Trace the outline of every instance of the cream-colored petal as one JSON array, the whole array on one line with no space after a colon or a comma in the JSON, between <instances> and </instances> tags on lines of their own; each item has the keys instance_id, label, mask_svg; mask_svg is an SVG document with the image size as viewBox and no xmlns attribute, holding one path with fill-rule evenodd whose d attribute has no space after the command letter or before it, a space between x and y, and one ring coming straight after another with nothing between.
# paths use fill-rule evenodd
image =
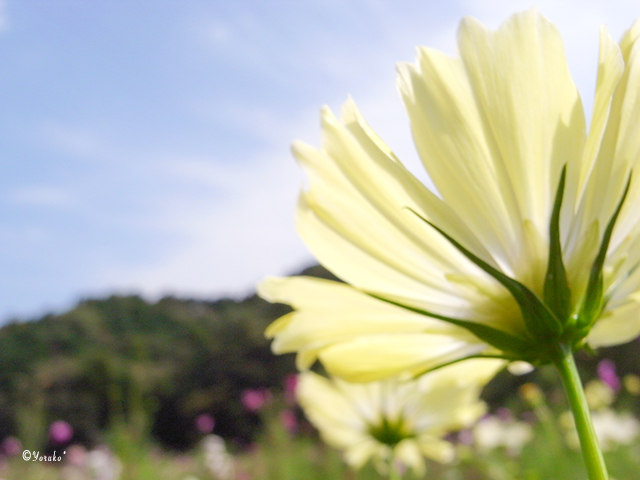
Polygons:
<instances>
[{"instance_id":1,"label":"cream-colored petal","mask_svg":"<svg viewBox=\"0 0 640 480\"><path fill-rule=\"evenodd\" d=\"M640 43L638 37L640 30L634 26L624 37L620 49L625 62L624 70L614 90L607 123L593 169L585 190L581 212L585 222L590 222L596 219L603 225L607 224L621 198L631 170L637 167L640 162L640 137L637 133L637 126L640 121L640 90L636 87L640 82ZM613 251L640 219L640 214L635 206L640 199L640 182L633 181L615 230L610 247Z\"/></svg>"},{"instance_id":2,"label":"cream-colored petal","mask_svg":"<svg viewBox=\"0 0 640 480\"><path fill-rule=\"evenodd\" d=\"M422 376L419 381L423 393L421 400L424 406L424 412L416 422L416 428L421 431L428 431L434 434L438 432L447 432L464 428L474 422L486 412L486 404L477 401L483 387L500 370L505 367L506 361L498 359L469 359L434 371Z\"/></svg>"},{"instance_id":3,"label":"cream-colored petal","mask_svg":"<svg viewBox=\"0 0 640 480\"><path fill-rule=\"evenodd\" d=\"M368 439L359 443L350 445L345 449L344 458L347 464L356 469L361 468L367 461L373 457L375 459L381 456L389 456L389 448L376 443L372 439Z\"/></svg>"},{"instance_id":4,"label":"cream-colored petal","mask_svg":"<svg viewBox=\"0 0 640 480\"><path fill-rule=\"evenodd\" d=\"M465 329L383 302L361 292L348 285L332 281L306 277L290 277L288 278L268 278L258 286L258 293L264 298L272 302L285 303L293 306L296 310L275 321L266 331L266 336L274 338L272 348L276 353L299 352L299 366L308 368L315 360L316 356L323 348L337 343L348 342L364 334L390 335L397 333L435 334L439 336L456 337L462 342L468 342L477 345L481 343Z\"/></svg>"},{"instance_id":5,"label":"cream-colored petal","mask_svg":"<svg viewBox=\"0 0 640 480\"><path fill-rule=\"evenodd\" d=\"M474 388L481 388L490 380L506 365L506 361L499 359L487 358L470 359L463 362L456 363L429 373L420 379L420 388L425 391L434 391L438 389L448 389L452 388L465 389L478 393Z\"/></svg>"},{"instance_id":6,"label":"cream-colored petal","mask_svg":"<svg viewBox=\"0 0 640 480\"><path fill-rule=\"evenodd\" d=\"M449 463L454 459L455 453L453 445L449 442L428 435L424 435L418 438L417 442L424 456L440 463Z\"/></svg>"},{"instance_id":7,"label":"cream-colored petal","mask_svg":"<svg viewBox=\"0 0 640 480\"><path fill-rule=\"evenodd\" d=\"M608 309L612 309L616 308L624 302L627 297L634 297L640 295L640 251L640 222L634 229L616 249L610 253L607 259L607 264L604 273L604 287L609 297Z\"/></svg>"},{"instance_id":8,"label":"cream-colored petal","mask_svg":"<svg viewBox=\"0 0 640 480\"><path fill-rule=\"evenodd\" d=\"M593 196L585 197L586 191L594 188L587 189L589 179L592 175L609 117L614 91L624 70L624 61L620 49L610 36L606 28L602 27L600 31L600 48L595 97L589 133L581 163L576 166L571 164L566 187L563 208L563 250L567 265L569 280L575 302L580 302L590 273L591 262L584 260L594 258L600 243L600 217L596 212L601 206L602 201ZM573 174L577 168L577 174Z\"/></svg>"},{"instance_id":9,"label":"cream-colored petal","mask_svg":"<svg viewBox=\"0 0 640 480\"><path fill-rule=\"evenodd\" d=\"M521 221L528 218L547 239L548 222L561 169L565 163L580 160L585 140L585 120L579 95L569 72L560 35L552 24L534 9L511 17L497 31L490 31L473 19L465 19L461 25L458 37L460 52L484 125L484 133L491 151L496 171L507 176L497 194L509 196L514 199Z\"/></svg>"},{"instance_id":10,"label":"cream-colored petal","mask_svg":"<svg viewBox=\"0 0 640 480\"><path fill-rule=\"evenodd\" d=\"M625 62L628 62L631 52L635 44L640 36L640 20L635 20L631 27L625 33L621 39L620 46Z\"/></svg>"},{"instance_id":11,"label":"cream-colored petal","mask_svg":"<svg viewBox=\"0 0 640 480\"><path fill-rule=\"evenodd\" d=\"M640 298L630 299L614 310L608 312L598 320L591 330L587 338L589 345L595 348L617 345L631 341L640 334Z\"/></svg>"},{"instance_id":12,"label":"cream-colored petal","mask_svg":"<svg viewBox=\"0 0 640 480\"><path fill-rule=\"evenodd\" d=\"M628 53L622 48L626 62L625 71L617 87L612 108L614 120L619 120L617 127L610 121L614 131L612 135L616 137L614 166L612 170L612 178L613 188L620 187L619 193L626 183L631 170L634 176L622 213L616 227L616 232L612 240L611 246L613 250L640 223L640 212L637 206L640 201L640 183L637 178L640 165L640 137L637 133L640 122L640 90L638 86L640 82L640 22L636 22L630 32L633 36L633 42ZM603 145L603 154L613 153ZM615 190L611 190L611 195L615 195Z\"/></svg>"},{"instance_id":13,"label":"cream-colored petal","mask_svg":"<svg viewBox=\"0 0 640 480\"><path fill-rule=\"evenodd\" d=\"M394 449L394 460L399 461L404 465L413 469L418 476L423 476L426 470L425 464L420 447L414 438L402 440Z\"/></svg>"},{"instance_id":14,"label":"cream-colored petal","mask_svg":"<svg viewBox=\"0 0 640 480\"><path fill-rule=\"evenodd\" d=\"M401 221L406 217L398 213L410 208L432 221L489 263L493 262L484 245L462 219L445 203L426 188L401 164L364 121L353 101L347 101L342 110L342 125L327 111L323 119L324 146L327 152L334 160L350 183L361 193L364 199L407 236L420 243L421 236L416 236L414 224Z\"/></svg>"},{"instance_id":15,"label":"cream-colored petal","mask_svg":"<svg viewBox=\"0 0 640 480\"><path fill-rule=\"evenodd\" d=\"M546 243L550 212L562 165L580 161L585 135L585 123L578 93L568 71L559 34L552 25L534 10L510 18L497 32L489 31L472 18L464 21L458 34L462 60L454 59L432 49L420 48L416 66L404 65L399 66L399 86L411 120L415 143L427 170L448 205L465 220L503 271L517 278L535 291L540 291L546 267L546 246L541 257L538 249L528 249L526 225L532 224Z\"/></svg>"},{"instance_id":16,"label":"cream-colored petal","mask_svg":"<svg viewBox=\"0 0 640 480\"><path fill-rule=\"evenodd\" d=\"M356 204L349 201L339 204L328 205L317 195L309 193L300 196L296 217L297 231L320 262L342 279L359 288L370 292L414 299L433 299L438 302L460 307L464 301L444 278L442 270L434 266L427 253L417 249L387 223L363 210L356 212ZM440 240L434 242L433 247L440 246L446 251L451 248Z\"/></svg>"},{"instance_id":17,"label":"cream-colored petal","mask_svg":"<svg viewBox=\"0 0 640 480\"><path fill-rule=\"evenodd\" d=\"M586 180L591 173L609 117L613 92L624 70L624 61L620 49L611 37L607 29L603 26L600 31L600 47L597 78L594 103L589 132L582 161L579 165L579 174L575 177L577 182L574 186L571 181L567 187L566 198L582 197ZM566 202L566 207L571 208L573 214L579 202L579 198L571 202Z\"/></svg>"},{"instance_id":18,"label":"cream-colored petal","mask_svg":"<svg viewBox=\"0 0 640 480\"><path fill-rule=\"evenodd\" d=\"M510 184L503 188L499 185L501 176L491 161L491 152L484 136L483 125L461 60L449 58L440 52L423 47L418 50L417 65L401 64L398 68L398 85L410 118L414 141L427 170L448 205L461 214L486 246L495 262L510 275L514 255L513 246L518 238L517 225L520 219L517 215L515 199ZM492 196L491 192L501 192ZM510 221L515 217L517 222Z\"/></svg>"},{"instance_id":19,"label":"cream-colored petal","mask_svg":"<svg viewBox=\"0 0 640 480\"><path fill-rule=\"evenodd\" d=\"M332 345L324 349L319 355L320 360L330 374L340 377L352 382L369 382L396 375L413 376L449 362L478 354L489 349L482 343L473 343L445 335L413 333L412 334L398 333L382 335L361 335L351 340Z\"/></svg>"},{"instance_id":20,"label":"cream-colored petal","mask_svg":"<svg viewBox=\"0 0 640 480\"><path fill-rule=\"evenodd\" d=\"M303 145L297 145L297 157L306 168L313 168L311 189L301 196L297 213L298 231L320 262L344 280L363 290L418 308L450 317L488 322L494 325L522 325L521 316L513 300L505 289L461 255L443 237L406 209L398 207L396 221L400 227L372 207L371 203L363 201L335 170L324 153ZM463 273L474 280L474 285L448 281L447 275L449 271ZM316 163L323 166L315 168Z\"/></svg>"},{"instance_id":21,"label":"cream-colored petal","mask_svg":"<svg viewBox=\"0 0 640 480\"><path fill-rule=\"evenodd\" d=\"M621 198L631 171L637 171L640 164L640 138L637 134L637 126L640 122L640 92L637 86L640 82L640 23L636 23L624 36L617 54L612 46L605 47L610 51L609 69L616 69L620 55L624 61L624 70L612 93L606 127L576 216L577 238L585 238L585 232L590 222L597 222L602 226L608 223ZM630 246L638 244L640 212L636 205L640 202L640 184L635 174L617 223L609 247L605 270L608 295L616 296L615 289L626 282L628 289L627 272L635 268L638 258L636 249L634 254L629 255ZM583 270L572 273L578 277L587 278L592 259L585 261L583 256L576 264ZM603 322L597 328L599 338L603 333L603 329L611 322ZM611 95L607 85L602 96Z\"/></svg>"},{"instance_id":22,"label":"cream-colored petal","mask_svg":"<svg viewBox=\"0 0 640 480\"><path fill-rule=\"evenodd\" d=\"M428 257L418 254L412 255L412 250L401 238L393 239L393 230L373 227L368 227L368 234L363 235L360 227L363 218L358 217L338 230L331 225L337 219L349 219L348 212L330 214L320 210L318 206L310 206L305 195L300 200L297 216L299 232L321 263L337 275L360 289L409 306L450 317L515 325L522 324L520 313L506 290L494 281L487 281L487 275L476 272L450 277L446 272L433 266ZM460 283L459 278L471 279ZM405 259L414 263L404 263ZM434 242L434 246L441 244Z\"/></svg>"},{"instance_id":23,"label":"cream-colored petal","mask_svg":"<svg viewBox=\"0 0 640 480\"><path fill-rule=\"evenodd\" d=\"M296 398L310 420L318 427L327 443L337 448L342 449L362 442L366 435L366 426L353 406L352 400L341 391L329 380L312 372L305 372L300 374L296 390Z\"/></svg>"},{"instance_id":24,"label":"cream-colored petal","mask_svg":"<svg viewBox=\"0 0 640 480\"><path fill-rule=\"evenodd\" d=\"M326 108L323 114L324 150L317 150L299 143L294 145L294 153L310 178L310 189L301 196L296 221L299 233L320 261L340 277L364 290L400 297L434 299L436 304L453 301L456 309L466 294L447 282L442 273L447 271L466 272L483 278L489 289L501 290L503 296L508 295L500 285L468 261L438 233L408 209L413 209L473 246L482 256L483 248L450 209L415 179L381 144L361 118L354 105L348 102L344 109L345 127Z\"/></svg>"},{"instance_id":25,"label":"cream-colored petal","mask_svg":"<svg viewBox=\"0 0 640 480\"><path fill-rule=\"evenodd\" d=\"M318 357L319 352L323 349L320 347L318 348L302 348L297 352L296 359L296 368L301 371L304 371L312 367ZM274 347L273 349L274 353L286 353L284 352L278 352Z\"/></svg>"}]
</instances>

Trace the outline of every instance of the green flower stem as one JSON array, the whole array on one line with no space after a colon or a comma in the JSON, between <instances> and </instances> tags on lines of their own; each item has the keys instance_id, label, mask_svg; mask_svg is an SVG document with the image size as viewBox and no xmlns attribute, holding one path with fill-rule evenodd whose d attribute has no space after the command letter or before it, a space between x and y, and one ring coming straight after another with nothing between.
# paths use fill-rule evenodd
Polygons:
<instances>
[{"instance_id":1,"label":"green flower stem","mask_svg":"<svg viewBox=\"0 0 640 480\"><path fill-rule=\"evenodd\" d=\"M589 409L571 348L563 345L561 354L555 363L560 372L565 389L575 422L584 459L590 480L608 480L609 478L604 460L593 425Z\"/></svg>"}]
</instances>

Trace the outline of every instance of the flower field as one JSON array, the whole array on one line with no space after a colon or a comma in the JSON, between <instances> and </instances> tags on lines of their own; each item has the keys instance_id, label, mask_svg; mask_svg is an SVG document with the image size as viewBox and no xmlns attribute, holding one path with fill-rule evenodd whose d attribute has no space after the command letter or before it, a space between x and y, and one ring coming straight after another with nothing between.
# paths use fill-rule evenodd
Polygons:
<instances>
[{"instance_id":1,"label":"flower field","mask_svg":"<svg viewBox=\"0 0 640 480\"><path fill-rule=\"evenodd\" d=\"M0 477L4 480L305 480L325 479L374 480L388 477L370 461L357 471L346 464L340 452L324 444L313 426L306 421L299 406L292 403L291 391L284 388L280 391L247 391L240 400L246 409L253 410L263 423L255 443L241 448L231 439L223 439L213 433L204 433L195 448L180 453L162 449L147 436L126 425L112 428L105 437L104 443L91 449L75 444L64 445L61 462L23 460L20 441L4 441ZM428 478L432 480L540 480L549 478L582 479L586 475L565 401L553 370L544 368L522 377L522 383L503 405L495 406L469 428L450 434L447 438L454 447L454 459L443 464L427 459L426 474L417 476L411 469L400 469L401 477L407 479ZM586 390L607 465L614 480L637 479L640 468L640 423L637 414L640 403L640 378L630 373L619 379L612 362L600 361L592 379L586 383ZM519 379L505 372L504 378Z\"/></svg>"}]
</instances>

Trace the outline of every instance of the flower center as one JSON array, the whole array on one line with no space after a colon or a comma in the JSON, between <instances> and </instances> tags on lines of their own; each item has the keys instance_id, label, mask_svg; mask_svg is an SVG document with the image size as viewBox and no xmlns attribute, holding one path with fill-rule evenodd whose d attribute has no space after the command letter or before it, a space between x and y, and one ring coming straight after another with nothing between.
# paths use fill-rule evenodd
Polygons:
<instances>
[{"instance_id":1,"label":"flower center","mask_svg":"<svg viewBox=\"0 0 640 480\"><path fill-rule=\"evenodd\" d=\"M407 425L404 419L400 418L396 420L391 420L385 417L383 417L378 425L369 425L368 433L380 443L393 447L405 439L414 437L415 435Z\"/></svg>"}]
</instances>

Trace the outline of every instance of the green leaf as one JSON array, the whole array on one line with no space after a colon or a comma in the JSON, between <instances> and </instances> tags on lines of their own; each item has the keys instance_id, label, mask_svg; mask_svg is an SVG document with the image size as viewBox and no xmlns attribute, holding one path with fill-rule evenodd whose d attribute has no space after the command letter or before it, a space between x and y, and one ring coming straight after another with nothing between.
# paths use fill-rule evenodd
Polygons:
<instances>
[{"instance_id":1,"label":"green leaf","mask_svg":"<svg viewBox=\"0 0 640 480\"><path fill-rule=\"evenodd\" d=\"M524 339L481 323L449 317L406 305L377 295L365 292L368 295L382 301L410 311L447 322L466 329L485 342L505 352L512 353L518 358L527 357L535 348L533 344Z\"/></svg>"},{"instance_id":2,"label":"green leaf","mask_svg":"<svg viewBox=\"0 0 640 480\"><path fill-rule=\"evenodd\" d=\"M549 251L548 266L545 278L544 291L544 302L561 322L565 322L569 319L571 311L571 292L568 283L565 267L563 262L560 238L560 216L566 177L566 164L562 171L555 199L554 206L550 221L549 230L550 241L549 242Z\"/></svg>"},{"instance_id":3,"label":"green leaf","mask_svg":"<svg viewBox=\"0 0 640 480\"><path fill-rule=\"evenodd\" d=\"M534 293L520 282L507 276L484 261L468 250L445 232L410 208L413 213L431 226L447 239L451 244L476 265L490 275L505 287L511 294L519 305L527 330L536 339L546 340L559 337L562 331L562 327L558 319Z\"/></svg>"},{"instance_id":4,"label":"green leaf","mask_svg":"<svg viewBox=\"0 0 640 480\"><path fill-rule=\"evenodd\" d=\"M602 241L597 255L591 268L589 279L583 303L578 316L578 327L584 330L588 331L598 318L603 307L603 269L606 256L613 230L618 217L626 198L631 184L632 172L630 172L626 187L614 213L611 218L603 235Z\"/></svg>"},{"instance_id":5,"label":"green leaf","mask_svg":"<svg viewBox=\"0 0 640 480\"><path fill-rule=\"evenodd\" d=\"M455 359L438 365L434 367L427 368L414 374L411 378L414 380L417 379L423 375L446 367L455 364L471 359L500 359L504 360L513 361L514 359L508 356L499 354L477 354L473 355L470 355L466 357L460 358Z\"/></svg>"}]
</instances>

